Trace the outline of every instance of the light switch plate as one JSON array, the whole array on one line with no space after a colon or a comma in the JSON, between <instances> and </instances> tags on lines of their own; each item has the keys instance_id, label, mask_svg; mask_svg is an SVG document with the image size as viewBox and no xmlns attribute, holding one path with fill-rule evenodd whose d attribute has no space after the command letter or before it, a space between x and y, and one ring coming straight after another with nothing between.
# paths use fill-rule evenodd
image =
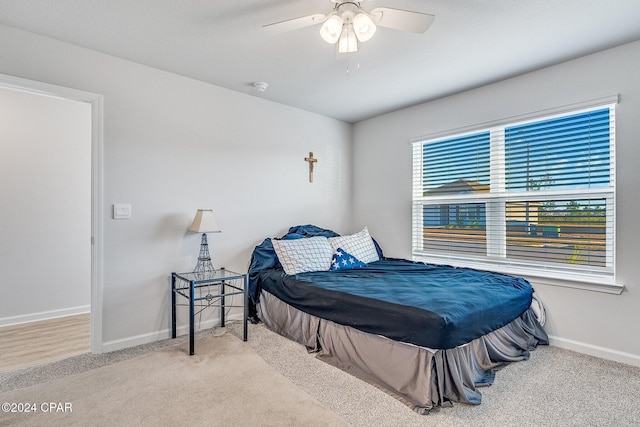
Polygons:
<instances>
[{"instance_id":1,"label":"light switch plate","mask_svg":"<svg viewBox=\"0 0 640 427\"><path fill-rule=\"evenodd\" d=\"M114 204L113 207L113 218L116 219L130 219L132 215L132 208L130 204Z\"/></svg>"}]
</instances>

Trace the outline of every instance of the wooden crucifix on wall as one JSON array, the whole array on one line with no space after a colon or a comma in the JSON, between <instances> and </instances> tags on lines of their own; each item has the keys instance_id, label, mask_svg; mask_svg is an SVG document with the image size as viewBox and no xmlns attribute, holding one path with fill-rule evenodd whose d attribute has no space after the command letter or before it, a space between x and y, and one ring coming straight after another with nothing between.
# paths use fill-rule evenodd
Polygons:
<instances>
[{"instance_id":1,"label":"wooden crucifix on wall","mask_svg":"<svg viewBox=\"0 0 640 427\"><path fill-rule=\"evenodd\" d=\"M309 152L309 156L304 159L309 163L309 182L313 182L313 174L314 164L318 161L317 159L313 157L313 152Z\"/></svg>"}]
</instances>

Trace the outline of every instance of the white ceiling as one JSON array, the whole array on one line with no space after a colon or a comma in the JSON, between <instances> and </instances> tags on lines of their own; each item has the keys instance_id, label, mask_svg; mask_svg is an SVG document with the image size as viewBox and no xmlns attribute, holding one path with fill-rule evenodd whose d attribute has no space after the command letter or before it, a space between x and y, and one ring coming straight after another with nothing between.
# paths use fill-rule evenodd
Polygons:
<instances>
[{"instance_id":1,"label":"white ceiling","mask_svg":"<svg viewBox=\"0 0 640 427\"><path fill-rule=\"evenodd\" d=\"M640 0L368 0L361 2L365 9L383 6L435 14L435 21L429 30L421 35L380 28L371 41L360 44L358 53L337 59L334 46L323 41L316 26L285 33L274 33L261 28L266 24L315 13L329 13L334 5L328 0L0 0L0 24L4 24L217 85L349 122L355 122L383 113L462 91L632 41L640 40ZM264 93L257 92L251 84L256 81L265 81L270 85Z\"/></svg>"}]
</instances>

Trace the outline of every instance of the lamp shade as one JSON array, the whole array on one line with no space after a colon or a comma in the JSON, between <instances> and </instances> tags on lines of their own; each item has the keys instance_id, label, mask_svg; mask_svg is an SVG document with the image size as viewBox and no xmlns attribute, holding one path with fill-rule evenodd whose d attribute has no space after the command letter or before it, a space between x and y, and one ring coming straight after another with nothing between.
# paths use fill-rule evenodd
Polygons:
<instances>
[{"instance_id":1,"label":"lamp shade","mask_svg":"<svg viewBox=\"0 0 640 427\"><path fill-rule=\"evenodd\" d=\"M345 25L338 42L338 53L350 53L355 52L358 50L356 34L355 33L352 24L345 24Z\"/></svg>"},{"instance_id":2,"label":"lamp shade","mask_svg":"<svg viewBox=\"0 0 640 427\"><path fill-rule=\"evenodd\" d=\"M340 36L343 26L343 20L338 14L334 14L325 21L320 30L320 34L323 39L328 43L333 44L337 42Z\"/></svg>"},{"instance_id":3,"label":"lamp shade","mask_svg":"<svg viewBox=\"0 0 640 427\"><path fill-rule=\"evenodd\" d=\"M213 210L202 209L198 209L196 213L195 217L188 231L193 232L199 233L218 232L222 232L218 225L213 214Z\"/></svg>"},{"instance_id":4,"label":"lamp shade","mask_svg":"<svg viewBox=\"0 0 640 427\"><path fill-rule=\"evenodd\" d=\"M368 15L363 12L359 12L353 19L353 27L358 41L363 42L367 41L372 38L376 31L376 27L372 19Z\"/></svg>"}]
</instances>

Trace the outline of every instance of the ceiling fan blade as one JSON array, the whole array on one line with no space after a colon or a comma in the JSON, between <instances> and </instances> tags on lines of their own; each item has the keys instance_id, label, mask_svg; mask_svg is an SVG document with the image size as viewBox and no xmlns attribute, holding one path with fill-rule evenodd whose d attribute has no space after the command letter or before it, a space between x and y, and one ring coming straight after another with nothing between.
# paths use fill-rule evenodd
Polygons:
<instances>
[{"instance_id":1,"label":"ceiling fan blade","mask_svg":"<svg viewBox=\"0 0 640 427\"><path fill-rule=\"evenodd\" d=\"M265 29L277 32L286 32L310 26L322 23L326 20L327 16L323 14L315 14L269 24L263 26Z\"/></svg>"},{"instance_id":2,"label":"ceiling fan blade","mask_svg":"<svg viewBox=\"0 0 640 427\"><path fill-rule=\"evenodd\" d=\"M383 7L379 7L372 10L370 14L374 19L375 23L380 26L399 30L417 33L424 33L431 25L436 16L433 15L412 11Z\"/></svg>"}]
</instances>

